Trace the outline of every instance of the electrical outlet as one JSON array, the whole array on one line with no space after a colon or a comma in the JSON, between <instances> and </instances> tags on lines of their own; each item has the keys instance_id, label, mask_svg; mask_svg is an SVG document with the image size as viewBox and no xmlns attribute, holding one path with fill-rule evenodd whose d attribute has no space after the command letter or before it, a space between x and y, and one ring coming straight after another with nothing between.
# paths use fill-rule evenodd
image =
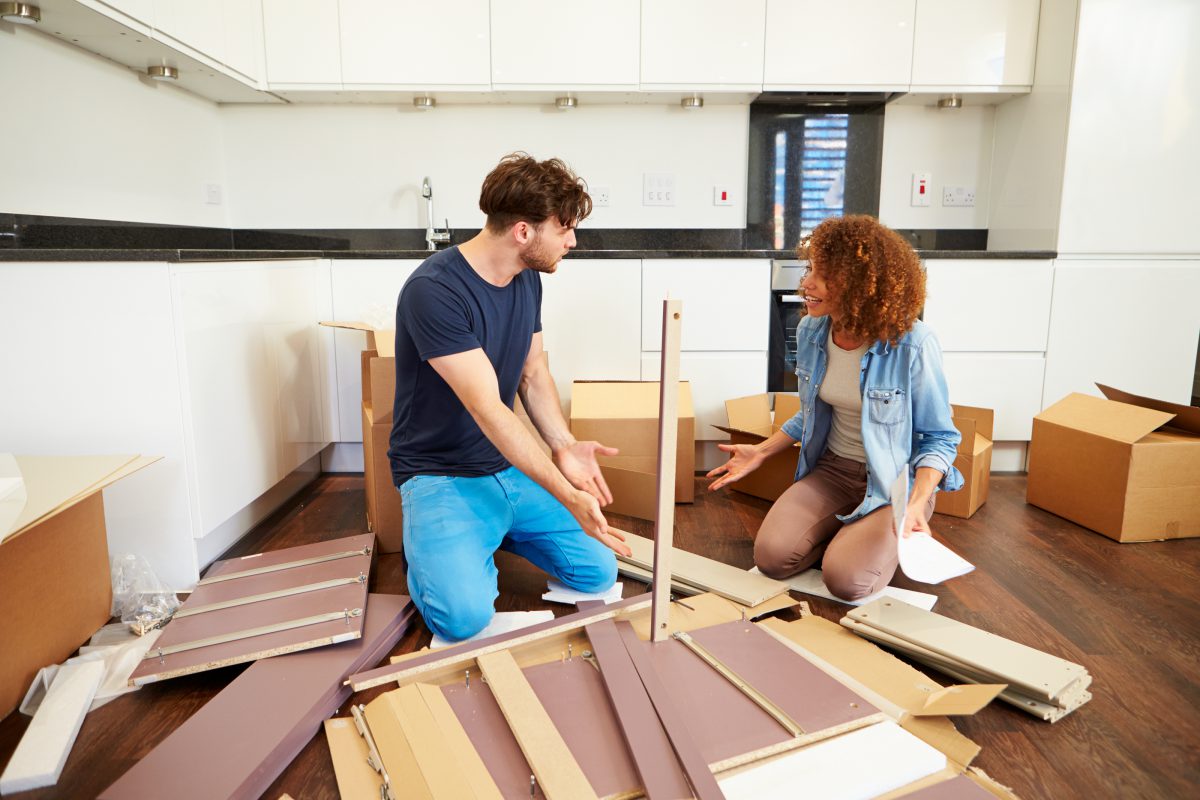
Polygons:
<instances>
[{"instance_id":1,"label":"electrical outlet","mask_svg":"<svg viewBox=\"0 0 1200 800\"><path fill-rule=\"evenodd\" d=\"M674 173L645 173L643 177L643 206L674 206L676 202L675 177Z\"/></svg>"},{"instance_id":2,"label":"electrical outlet","mask_svg":"<svg viewBox=\"0 0 1200 800\"><path fill-rule=\"evenodd\" d=\"M975 191L973 187L952 187L948 186L943 189L942 205L946 207L974 207L975 203Z\"/></svg>"},{"instance_id":3,"label":"electrical outlet","mask_svg":"<svg viewBox=\"0 0 1200 800\"><path fill-rule=\"evenodd\" d=\"M589 187L589 193L593 202L593 207L608 207L610 204L610 188L606 186Z\"/></svg>"},{"instance_id":4,"label":"electrical outlet","mask_svg":"<svg viewBox=\"0 0 1200 800\"><path fill-rule=\"evenodd\" d=\"M214 183L207 183L205 186L205 203L213 205L220 205L222 202L222 188L220 184Z\"/></svg>"}]
</instances>

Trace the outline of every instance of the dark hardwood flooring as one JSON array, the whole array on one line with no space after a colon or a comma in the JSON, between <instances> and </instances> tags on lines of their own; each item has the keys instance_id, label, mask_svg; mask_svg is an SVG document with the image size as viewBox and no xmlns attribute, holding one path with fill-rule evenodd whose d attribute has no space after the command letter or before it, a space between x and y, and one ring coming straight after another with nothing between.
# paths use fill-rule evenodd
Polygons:
<instances>
[{"instance_id":1,"label":"dark hardwood flooring","mask_svg":"<svg viewBox=\"0 0 1200 800\"><path fill-rule=\"evenodd\" d=\"M1084 664L1094 677L1092 702L1052 726L998 702L957 725L983 748L975 764L1025 798L1188 798L1200 794L1200 539L1144 544L1118 544L1024 503L1024 476L993 476L988 503L969 521L936 515L932 527L946 542L977 566L975 571L938 588L915 584L898 575L894 584L938 594L937 612ZM166 681L117 699L88 716L58 786L19 796L30 798L90 798L98 794L239 673L237 667ZM235 546L229 556L287 547L364 531L364 497L362 476L331 475L322 477ZM740 567L752 566L752 538L769 504L728 491L709 496L698 480L696 504L677 506L675 544ZM338 797L324 736L319 733L264 796L273 800L286 791L298 800ZM568 608L542 603L545 575L527 563L501 552L499 610L553 609L561 615ZM404 593L405 583L399 556L380 556L372 577L372 591ZM16 712L0 723L0 764L6 764L29 720ZM394 651L407 652L428 644L430 634L418 623ZM836 621L846 606L808 597L813 612ZM652 524L612 515L613 524L650 537ZM626 579L626 597L645 591L643 585Z\"/></svg>"}]
</instances>

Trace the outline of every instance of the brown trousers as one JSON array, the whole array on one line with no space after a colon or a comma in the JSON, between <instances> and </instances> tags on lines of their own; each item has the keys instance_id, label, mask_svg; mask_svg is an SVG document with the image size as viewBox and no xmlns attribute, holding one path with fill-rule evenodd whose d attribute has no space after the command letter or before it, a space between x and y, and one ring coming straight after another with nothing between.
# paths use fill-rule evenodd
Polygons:
<instances>
[{"instance_id":1,"label":"brown trousers","mask_svg":"<svg viewBox=\"0 0 1200 800\"><path fill-rule=\"evenodd\" d=\"M833 594L847 600L857 600L882 590L890 581L898 566L897 547L890 507L885 506L851 523L843 524L836 515L849 513L859 505L866 494L867 478L865 465L826 451L810 473L787 489L772 506L761 525L755 540L754 561L759 570L771 578L784 579L807 569L821 559L824 583ZM934 500L931 496L926 511L927 519L933 512Z\"/></svg>"}]
</instances>

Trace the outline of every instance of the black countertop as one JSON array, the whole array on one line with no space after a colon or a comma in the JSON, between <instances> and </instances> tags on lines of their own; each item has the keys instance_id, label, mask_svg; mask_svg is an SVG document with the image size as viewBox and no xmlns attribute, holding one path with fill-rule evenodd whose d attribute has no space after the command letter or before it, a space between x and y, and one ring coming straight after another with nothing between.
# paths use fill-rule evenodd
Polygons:
<instances>
[{"instance_id":1,"label":"black countertop","mask_svg":"<svg viewBox=\"0 0 1200 800\"><path fill-rule=\"evenodd\" d=\"M306 259L325 258L339 260L405 259L423 259L429 255L428 250L269 250L211 249L0 248L0 262L168 262L172 263ZM780 259L795 258L794 251L722 249L691 250L679 249L631 249L625 250L576 248L568 258L579 259ZM999 251L946 249L918 250L918 255L924 259L1049 259L1056 257L1055 251Z\"/></svg>"}]
</instances>

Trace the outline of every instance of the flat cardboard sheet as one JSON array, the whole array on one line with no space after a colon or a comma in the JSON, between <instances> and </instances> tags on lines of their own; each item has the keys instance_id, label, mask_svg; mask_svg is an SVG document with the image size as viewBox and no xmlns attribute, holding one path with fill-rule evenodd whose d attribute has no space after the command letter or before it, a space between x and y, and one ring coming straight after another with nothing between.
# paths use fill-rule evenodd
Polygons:
<instances>
[{"instance_id":1,"label":"flat cardboard sheet","mask_svg":"<svg viewBox=\"0 0 1200 800\"><path fill-rule=\"evenodd\" d=\"M351 551L357 555L197 586L179 611L221 602L340 579L355 581L334 587L180 617L168 622L155 646L129 678L136 685L354 639L362 635L364 607L374 541L373 534L361 535L217 562L206 572L207 579ZM216 644L157 657L156 650L228 634L299 620L318 615L359 610L358 615Z\"/></svg>"}]
</instances>

